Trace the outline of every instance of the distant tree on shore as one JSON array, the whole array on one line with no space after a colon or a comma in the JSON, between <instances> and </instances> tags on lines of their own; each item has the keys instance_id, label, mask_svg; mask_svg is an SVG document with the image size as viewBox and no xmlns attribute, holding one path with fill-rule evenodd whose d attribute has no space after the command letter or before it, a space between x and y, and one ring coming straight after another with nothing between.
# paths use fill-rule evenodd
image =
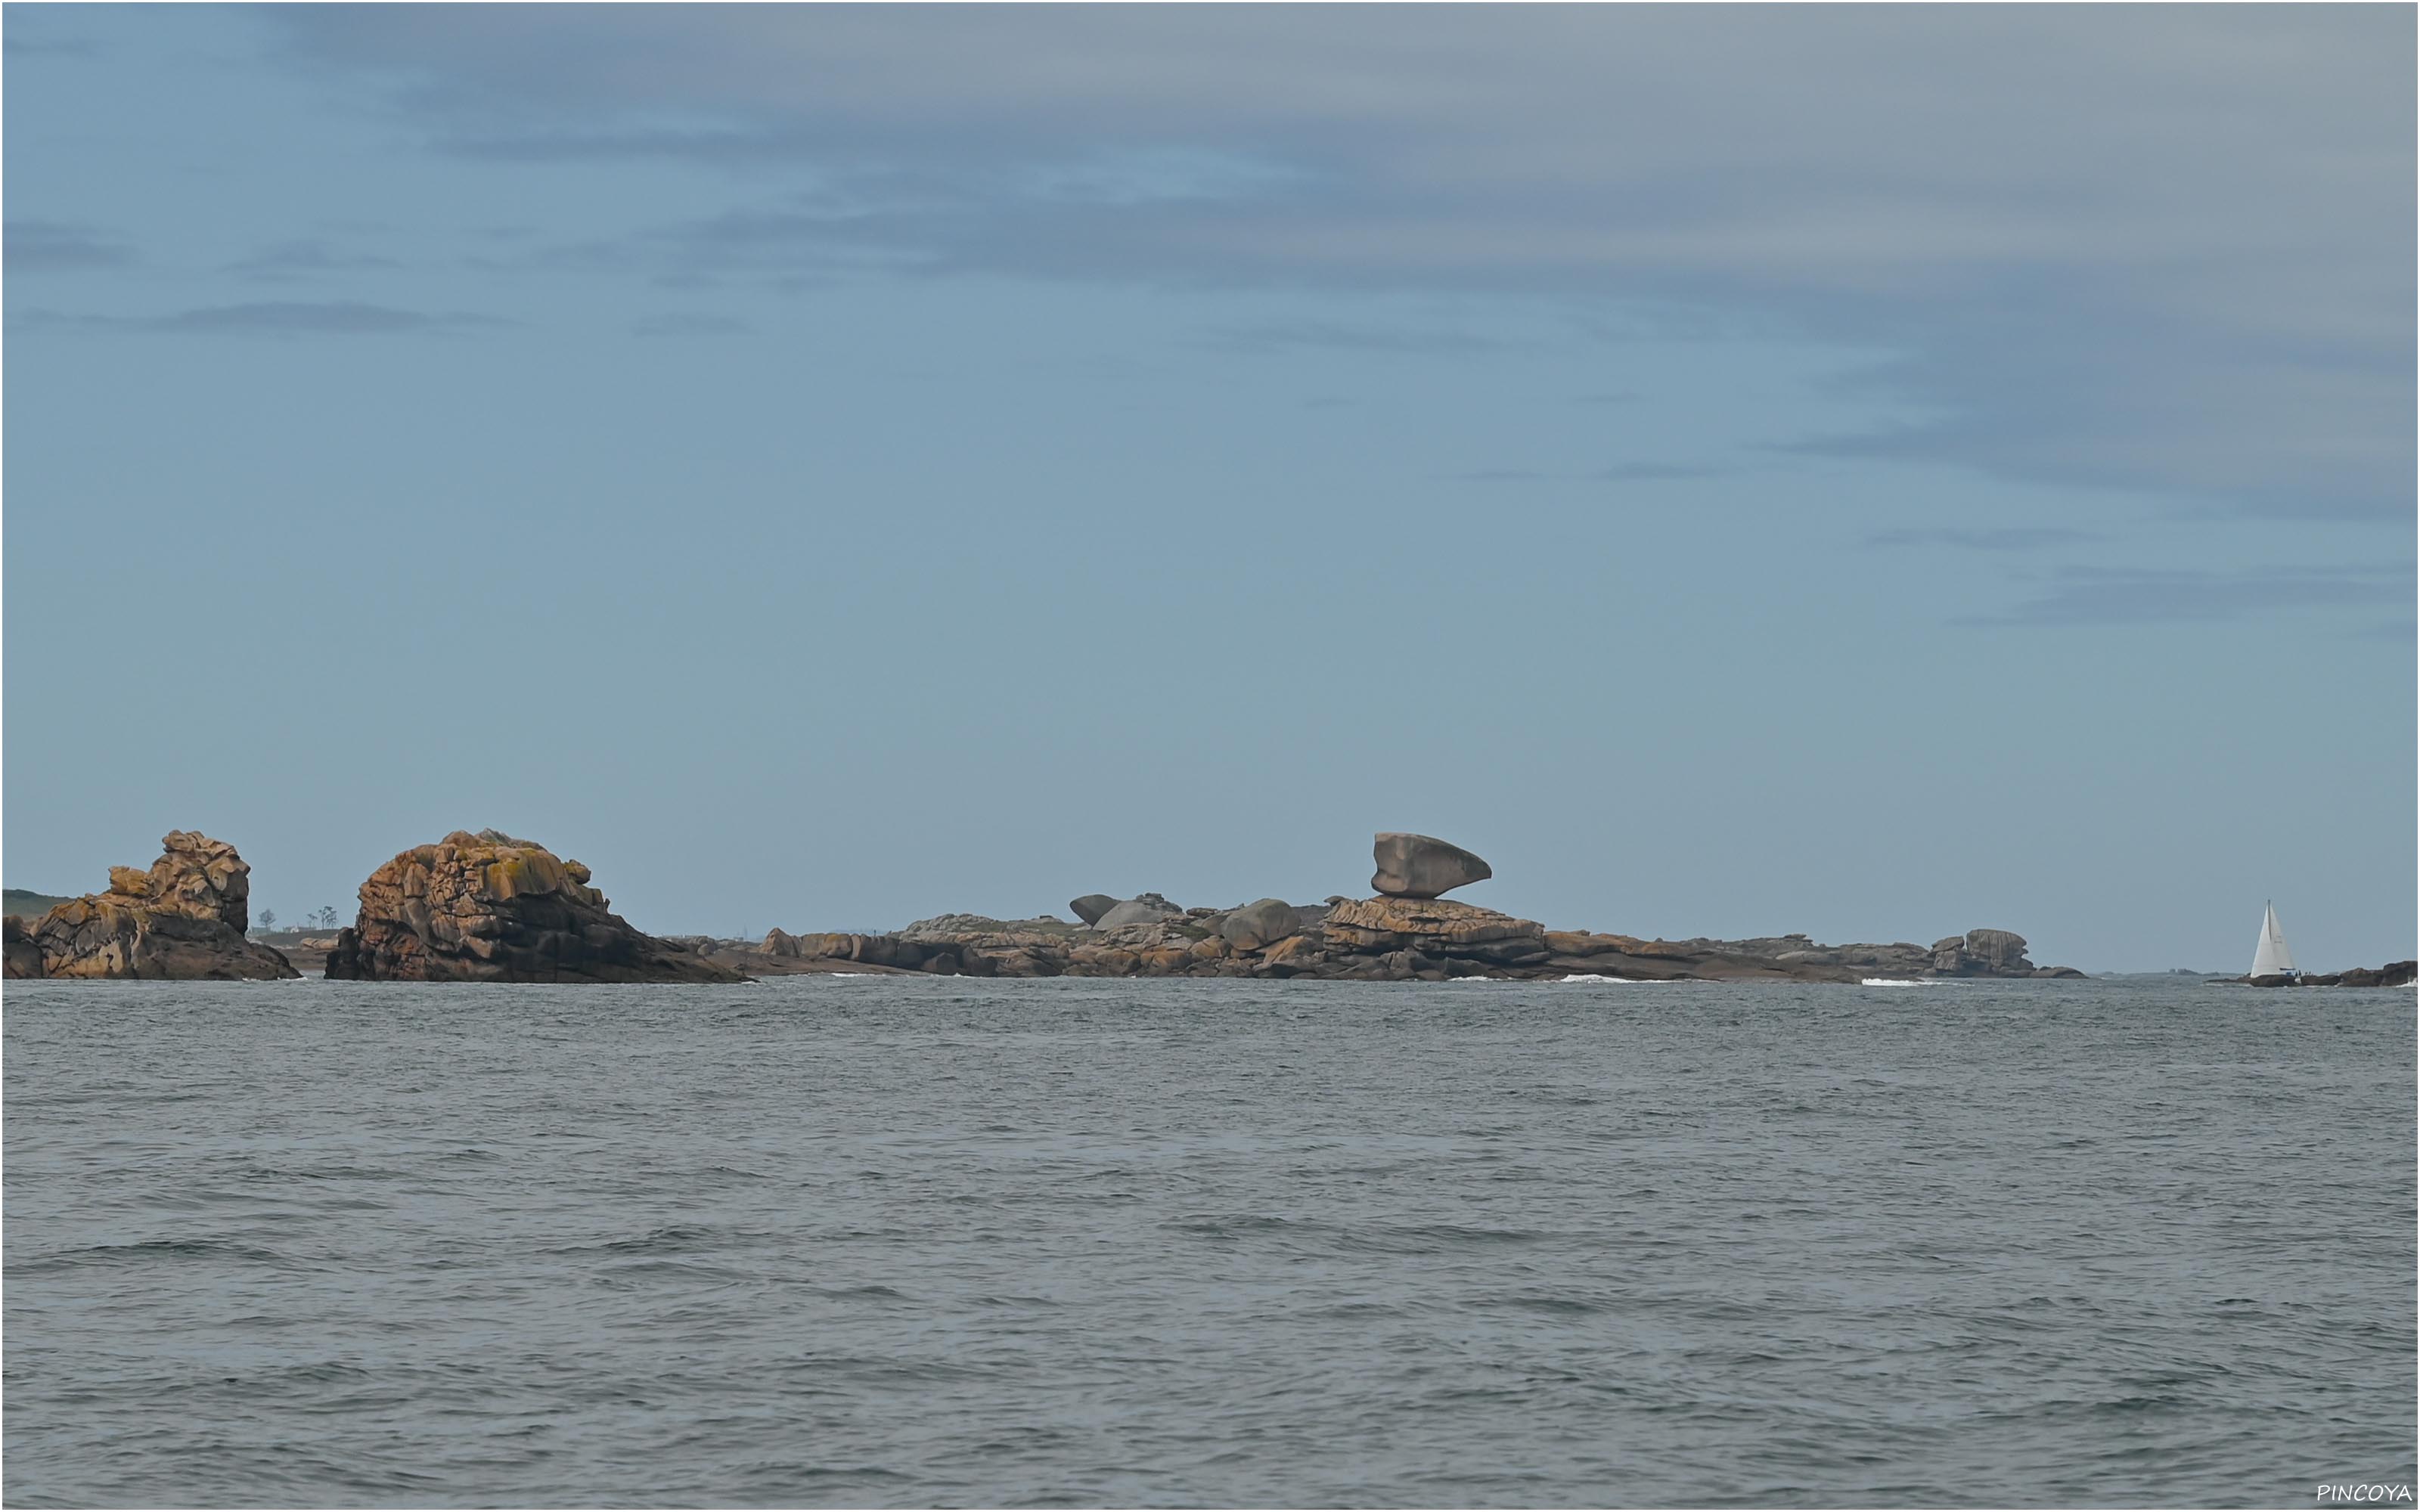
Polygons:
<instances>
[{"instance_id":1,"label":"distant tree on shore","mask_svg":"<svg viewBox=\"0 0 2420 1512\"><path fill-rule=\"evenodd\" d=\"M332 905L322 905L312 917L312 921L320 928L333 929L338 927L339 916L335 907Z\"/></svg>"},{"instance_id":2,"label":"distant tree on shore","mask_svg":"<svg viewBox=\"0 0 2420 1512\"><path fill-rule=\"evenodd\" d=\"M276 916L273 910L268 909L263 909L258 916L258 928L264 932L273 930L276 924Z\"/></svg>"}]
</instances>

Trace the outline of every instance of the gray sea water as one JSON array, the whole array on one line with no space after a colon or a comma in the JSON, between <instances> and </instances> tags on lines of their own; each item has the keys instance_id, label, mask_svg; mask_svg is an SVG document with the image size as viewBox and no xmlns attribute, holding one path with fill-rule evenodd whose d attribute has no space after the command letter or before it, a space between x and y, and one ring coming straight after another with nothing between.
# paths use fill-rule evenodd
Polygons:
<instances>
[{"instance_id":1,"label":"gray sea water","mask_svg":"<svg viewBox=\"0 0 2420 1512\"><path fill-rule=\"evenodd\" d=\"M732 989L11 983L6 996L5 1493L9 1504L166 1504L2309 1505L2320 1482L2414 1482L2414 999L2410 990L2277 992L2161 981L1964 983L1920 987L796 979Z\"/></svg>"}]
</instances>

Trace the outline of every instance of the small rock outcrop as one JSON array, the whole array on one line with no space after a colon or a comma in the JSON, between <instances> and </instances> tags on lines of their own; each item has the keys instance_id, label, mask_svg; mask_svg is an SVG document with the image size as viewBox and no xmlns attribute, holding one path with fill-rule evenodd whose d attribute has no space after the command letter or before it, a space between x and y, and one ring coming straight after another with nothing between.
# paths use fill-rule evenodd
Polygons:
<instances>
[{"instance_id":1,"label":"small rock outcrop","mask_svg":"<svg viewBox=\"0 0 2420 1512\"><path fill-rule=\"evenodd\" d=\"M1374 837L1373 856L1377 867L1372 881L1373 889L1382 896L1407 899L1435 899L1452 888L1493 877L1489 864L1475 854L1433 837L1399 832L1381 832Z\"/></svg>"},{"instance_id":2,"label":"small rock outcrop","mask_svg":"<svg viewBox=\"0 0 2420 1512\"><path fill-rule=\"evenodd\" d=\"M1119 904L1120 900L1102 894L1094 893L1072 900L1068 906L1076 915L1080 922L1088 926L1094 925Z\"/></svg>"},{"instance_id":3,"label":"small rock outcrop","mask_svg":"<svg viewBox=\"0 0 2420 1512\"><path fill-rule=\"evenodd\" d=\"M68 900L33 921L11 918L5 945L5 970L9 977L209 980L274 980L300 976L283 953L244 937L248 927L249 867L231 845L195 832L175 831L163 838L163 854L147 872L131 867L111 867L109 891Z\"/></svg>"},{"instance_id":4,"label":"small rock outcrop","mask_svg":"<svg viewBox=\"0 0 2420 1512\"><path fill-rule=\"evenodd\" d=\"M355 925L339 932L326 967L330 979L434 981L559 982L734 982L746 980L737 970L638 931L614 914L581 862L560 858L541 845L489 830L450 833L443 841L401 853L372 873L360 888L360 912Z\"/></svg>"}]
</instances>

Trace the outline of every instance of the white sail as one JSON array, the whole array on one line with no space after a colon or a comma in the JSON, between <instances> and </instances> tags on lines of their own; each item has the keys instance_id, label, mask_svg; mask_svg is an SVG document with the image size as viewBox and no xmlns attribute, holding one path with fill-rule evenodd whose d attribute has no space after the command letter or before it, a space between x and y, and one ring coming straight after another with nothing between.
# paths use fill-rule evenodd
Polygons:
<instances>
[{"instance_id":1,"label":"white sail","mask_svg":"<svg viewBox=\"0 0 2420 1512\"><path fill-rule=\"evenodd\" d=\"M2293 973L2295 969L2290 952L2272 903L2267 908L2250 975L2255 977Z\"/></svg>"}]
</instances>

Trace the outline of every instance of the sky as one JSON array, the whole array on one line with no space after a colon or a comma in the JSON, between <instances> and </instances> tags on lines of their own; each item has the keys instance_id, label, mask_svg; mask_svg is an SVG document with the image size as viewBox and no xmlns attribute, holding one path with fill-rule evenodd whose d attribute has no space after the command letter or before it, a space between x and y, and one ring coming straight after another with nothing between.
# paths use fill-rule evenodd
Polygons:
<instances>
[{"instance_id":1,"label":"sky","mask_svg":"<svg viewBox=\"0 0 2420 1512\"><path fill-rule=\"evenodd\" d=\"M359 881L399 849L491 825L586 861L621 913L657 933L885 928L947 910L1030 917L1094 890L1209 904L1367 893L1373 831L1435 833L1485 856L1497 876L1455 896L1565 929L1919 943L1982 926L2024 933L2036 961L2097 970L2242 969L2272 898L2304 966L2375 964L2414 952L2414 12L2410 7L119 7L8 4L5 39L5 881L52 893L95 889L177 827L232 841L252 864L255 909L351 911Z\"/></svg>"}]
</instances>

